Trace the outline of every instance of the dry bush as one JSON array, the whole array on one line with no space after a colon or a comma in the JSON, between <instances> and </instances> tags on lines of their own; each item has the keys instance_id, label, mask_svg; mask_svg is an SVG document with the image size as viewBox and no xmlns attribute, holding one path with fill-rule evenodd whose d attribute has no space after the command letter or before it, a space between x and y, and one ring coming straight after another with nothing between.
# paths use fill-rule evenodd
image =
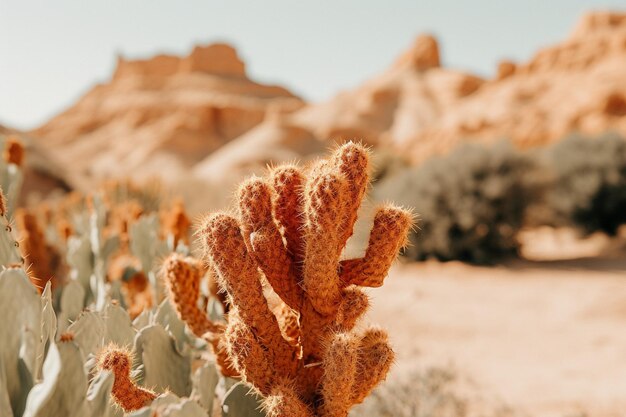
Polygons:
<instances>
[{"instance_id":1,"label":"dry bush","mask_svg":"<svg viewBox=\"0 0 626 417\"><path fill-rule=\"evenodd\" d=\"M602 231L612 236L616 234L620 225L626 223L626 140L618 135L609 133L595 138L587 138L575 135L560 142L547 152L548 161L554 172L554 183L547 197L547 203L553 214L553 223L558 226L569 225L574 226L587 233Z\"/></svg>"},{"instance_id":2,"label":"dry bush","mask_svg":"<svg viewBox=\"0 0 626 417\"><path fill-rule=\"evenodd\" d=\"M460 260L478 263L491 263L501 258L517 253L519 246L517 234L524 224L529 206L539 199L542 189L538 167L530 156L515 149L507 143L502 142L494 146L464 145L446 156L430 160L422 165L384 179L376 191L377 198L393 200L413 208L420 218L417 232L412 235L412 245L406 254L414 259L421 260L432 257L442 260Z\"/></svg>"}]
</instances>

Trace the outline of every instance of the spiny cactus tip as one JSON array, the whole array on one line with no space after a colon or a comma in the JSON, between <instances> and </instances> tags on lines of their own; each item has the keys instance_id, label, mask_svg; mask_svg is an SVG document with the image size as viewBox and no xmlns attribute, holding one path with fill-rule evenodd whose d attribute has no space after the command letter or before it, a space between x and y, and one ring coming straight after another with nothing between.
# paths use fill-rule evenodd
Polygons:
<instances>
[{"instance_id":1,"label":"spiny cactus tip","mask_svg":"<svg viewBox=\"0 0 626 417\"><path fill-rule=\"evenodd\" d=\"M142 408L156 398L156 394L150 390L136 385L131 379L130 375L132 364L132 359L131 354L127 349L111 344L102 349L98 356L98 369L111 371L114 375L114 381L111 393L117 404L126 412L133 411Z\"/></svg>"}]
</instances>

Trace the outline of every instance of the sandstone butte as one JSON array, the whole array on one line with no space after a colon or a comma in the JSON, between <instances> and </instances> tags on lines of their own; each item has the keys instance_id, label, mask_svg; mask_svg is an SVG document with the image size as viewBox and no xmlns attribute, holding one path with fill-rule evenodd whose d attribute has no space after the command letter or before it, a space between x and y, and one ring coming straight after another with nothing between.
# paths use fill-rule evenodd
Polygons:
<instances>
[{"instance_id":1,"label":"sandstone butte","mask_svg":"<svg viewBox=\"0 0 626 417\"><path fill-rule=\"evenodd\" d=\"M146 60L128 60L119 56L111 81L95 86L75 104L31 133L40 139L42 146L54 152L62 162L71 163L73 171L82 176L96 180L111 176L130 175L138 177L160 174L170 178L184 172L204 157L227 142L243 134L264 120L267 114L293 110L303 105L303 101L283 87L258 84L247 77L244 64L233 47L223 44L214 44L206 46L196 46L188 56L159 55Z\"/></svg>"},{"instance_id":2,"label":"sandstone butte","mask_svg":"<svg viewBox=\"0 0 626 417\"><path fill-rule=\"evenodd\" d=\"M111 82L95 87L75 105L34 132L47 147L64 154L65 161L76 161L83 173L96 177L161 172L164 166L214 182L230 179L262 168L271 160L276 162L315 155L328 146L328 141L359 138L372 145L396 151L416 162L448 151L464 141L490 142L509 137L520 149L549 144L572 132L594 135L612 129L626 135L626 13L595 12L583 16L573 32L562 43L540 50L528 63L500 62L491 80L442 66L439 45L433 36L423 35L383 73L352 90L342 92L327 102L306 104L282 88L259 85L246 78L244 65L231 47L224 45L199 46L187 57L160 56L144 61L127 61L120 58Z\"/></svg>"}]
</instances>

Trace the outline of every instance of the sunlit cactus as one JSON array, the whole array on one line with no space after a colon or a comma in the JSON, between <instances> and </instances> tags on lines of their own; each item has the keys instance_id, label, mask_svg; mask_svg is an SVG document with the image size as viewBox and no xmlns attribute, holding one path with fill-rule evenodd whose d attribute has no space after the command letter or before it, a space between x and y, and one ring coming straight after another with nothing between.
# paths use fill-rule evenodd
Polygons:
<instances>
[{"instance_id":1,"label":"sunlit cactus","mask_svg":"<svg viewBox=\"0 0 626 417\"><path fill-rule=\"evenodd\" d=\"M218 365L225 376L238 376L229 359L222 341L224 330L224 324L213 322L208 316L206 312L199 307L200 293L200 282L204 274L205 270L200 261L173 252L163 263L161 271L167 287L170 301L175 307L180 318L186 322L192 332L198 337L202 337L210 343L216 356Z\"/></svg>"},{"instance_id":2,"label":"sunlit cactus","mask_svg":"<svg viewBox=\"0 0 626 417\"><path fill-rule=\"evenodd\" d=\"M241 184L238 193L239 217L224 212L206 216L199 232L206 260L215 268L219 284L227 293L231 308L224 336L231 360L243 378L254 386L265 399L265 407L269 416L320 416L345 417L352 406L362 400L386 376L394 357L385 332L379 329L354 330L355 325L368 307L368 299L359 286L379 287L403 244L413 221L411 212L391 205L381 206L376 213L365 257L342 261L341 256L347 241L352 235L357 213L369 182L368 174L369 154L363 146L348 142L337 149L331 157L316 163L305 172L293 165L273 169L269 178L254 177ZM273 311L268 304L264 286L269 284L284 304ZM294 313L285 317L285 310Z\"/></svg>"}]
</instances>

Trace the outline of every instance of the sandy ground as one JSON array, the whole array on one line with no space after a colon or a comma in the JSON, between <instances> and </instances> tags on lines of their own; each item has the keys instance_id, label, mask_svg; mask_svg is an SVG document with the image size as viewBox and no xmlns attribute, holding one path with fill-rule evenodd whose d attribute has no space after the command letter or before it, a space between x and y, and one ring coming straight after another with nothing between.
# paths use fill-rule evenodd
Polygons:
<instances>
[{"instance_id":1,"label":"sandy ground","mask_svg":"<svg viewBox=\"0 0 626 417\"><path fill-rule=\"evenodd\" d=\"M370 291L374 305L368 319L388 329L399 357L393 373L400 373L416 367L433 366L451 368L473 385L494 407L506 405L522 415L539 416L605 416L622 415L626 410L626 257L615 257L610 259L582 258L559 261L520 261L501 267L475 267L457 263L435 263L397 265L382 288Z\"/></svg>"}]
</instances>

